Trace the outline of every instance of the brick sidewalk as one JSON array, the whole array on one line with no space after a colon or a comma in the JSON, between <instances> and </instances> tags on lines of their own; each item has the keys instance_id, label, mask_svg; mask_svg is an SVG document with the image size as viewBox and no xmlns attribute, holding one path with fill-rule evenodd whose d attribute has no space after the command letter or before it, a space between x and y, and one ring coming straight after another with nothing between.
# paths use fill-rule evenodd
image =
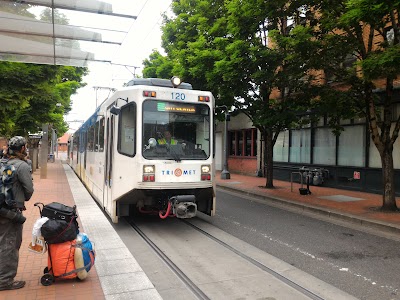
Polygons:
<instances>
[{"instance_id":1,"label":"brick sidewalk","mask_svg":"<svg viewBox=\"0 0 400 300\"><path fill-rule=\"evenodd\" d=\"M26 280L26 286L21 289L9 291L0 291L0 300L26 300L55 299L60 300L67 299L98 300L105 299L95 267L89 271L88 278L83 281L79 281L75 279L64 280L60 279L49 286L43 286L40 282L44 269L47 265L47 253L41 255L29 251L28 246L31 241L33 225L40 216L39 210L33 203L40 202L47 204L54 202L59 202L69 206L74 206L74 200L62 164L57 159L55 163L49 163L47 167L47 179L40 179L40 170L37 170L33 175L35 191L30 201L26 202L27 210L23 213L27 219L24 224L22 244L20 250L20 260L16 280ZM81 224L80 225L80 231L85 232ZM78 217L79 215L79 206L78 208Z\"/></svg>"}]
</instances>

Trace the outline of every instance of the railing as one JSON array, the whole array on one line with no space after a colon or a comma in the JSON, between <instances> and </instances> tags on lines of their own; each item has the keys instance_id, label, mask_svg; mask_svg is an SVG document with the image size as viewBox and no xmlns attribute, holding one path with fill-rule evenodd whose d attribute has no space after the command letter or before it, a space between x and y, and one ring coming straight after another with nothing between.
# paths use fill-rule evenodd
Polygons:
<instances>
[{"instance_id":1,"label":"railing","mask_svg":"<svg viewBox=\"0 0 400 300\"><path fill-rule=\"evenodd\" d=\"M296 174L300 176L301 188L303 188L303 173L299 171L295 172L291 172L291 193L293 190L293 175L297 175Z\"/></svg>"}]
</instances>

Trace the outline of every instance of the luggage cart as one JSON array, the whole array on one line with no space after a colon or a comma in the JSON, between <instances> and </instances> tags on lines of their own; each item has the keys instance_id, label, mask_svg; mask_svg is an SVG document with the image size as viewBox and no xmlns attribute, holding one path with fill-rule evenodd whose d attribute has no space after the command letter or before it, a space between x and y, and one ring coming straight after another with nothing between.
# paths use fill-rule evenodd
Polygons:
<instances>
[{"instance_id":1,"label":"luggage cart","mask_svg":"<svg viewBox=\"0 0 400 300\"><path fill-rule=\"evenodd\" d=\"M79 272L91 266L90 264L78 269L72 268L71 270L71 265L75 267L74 260L74 256L71 252L75 252L73 248L79 247L83 250L93 251L90 249L84 248L76 244L76 236L75 239L65 241L59 242L49 243L45 240L48 250L48 266L45 267L43 272L44 274L41 278L41 285L48 286L54 283L56 279L61 278L70 279L77 278ZM47 217L51 220L58 220L61 222L66 222L70 226L74 226L76 229L76 235L79 233L77 221L76 206L72 207L72 208L63 204L55 202L45 205L42 203L38 202L33 205L39 207L40 217ZM67 247L69 242L70 246L70 252L67 259L66 258L65 272L53 270L53 262L52 253L55 247ZM56 236L55 240L65 232L67 231L68 227Z\"/></svg>"}]
</instances>

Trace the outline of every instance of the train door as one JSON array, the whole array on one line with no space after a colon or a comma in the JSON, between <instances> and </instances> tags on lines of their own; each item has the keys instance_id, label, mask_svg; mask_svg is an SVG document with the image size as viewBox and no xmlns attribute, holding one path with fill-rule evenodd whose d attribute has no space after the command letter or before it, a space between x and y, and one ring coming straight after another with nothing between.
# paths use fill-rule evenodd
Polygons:
<instances>
[{"instance_id":1,"label":"train door","mask_svg":"<svg viewBox=\"0 0 400 300\"><path fill-rule=\"evenodd\" d=\"M109 116L107 119L107 129L106 138L107 144L105 145L106 149L105 170L104 177L105 175L105 185L103 197L103 207L111 214L110 207L112 200L112 195L111 191L112 183L112 165L114 137L114 115L111 115L111 119Z\"/></svg>"}]
</instances>

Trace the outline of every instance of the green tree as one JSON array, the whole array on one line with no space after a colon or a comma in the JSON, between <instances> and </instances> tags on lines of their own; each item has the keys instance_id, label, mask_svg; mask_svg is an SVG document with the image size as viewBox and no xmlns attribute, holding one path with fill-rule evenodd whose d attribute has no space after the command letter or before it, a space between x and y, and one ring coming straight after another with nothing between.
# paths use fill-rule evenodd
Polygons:
<instances>
[{"instance_id":1,"label":"green tree","mask_svg":"<svg viewBox=\"0 0 400 300\"><path fill-rule=\"evenodd\" d=\"M328 112L336 123L337 128L340 118L349 118L356 115L365 117L372 140L381 156L383 185L383 199L382 210L389 211L397 210L395 196L393 154L393 146L398 137L400 126L400 118L394 119L392 111L395 101L393 96L394 88L394 81L400 73L400 31L399 22L400 0L353 0L341 1L337 0L324 3L318 8L321 16L320 23L316 36L321 42L322 48L318 54L325 61L321 65L333 79L331 85L322 88L320 107ZM383 83L383 90L381 94L374 92L378 82ZM346 62L346 57L355 59ZM329 110L334 106L336 110Z\"/></svg>"},{"instance_id":2,"label":"green tree","mask_svg":"<svg viewBox=\"0 0 400 300\"><path fill-rule=\"evenodd\" d=\"M223 87L227 86L227 82L216 72L215 63L222 58L224 48L228 43L222 39L228 35L226 31L226 10L223 0L212 1L206 0L195 1L193 0L186 0L184 1L173 1L172 8L175 16L171 18L165 18L163 27L162 44L168 58L173 64L172 74L182 77L186 82L191 83L195 89L206 90L211 90L216 97L218 105L229 104L233 103L233 95L227 87L223 92Z\"/></svg>"},{"instance_id":3,"label":"green tree","mask_svg":"<svg viewBox=\"0 0 400 300\"><path fill-rule=\"evenodd\" d=\"M264 137L265 155L264 163L266 167L266 188L273 188L273 148L280 132L295 126L301 126L307 110L310 106L311 97L308 96L314 76L309 71L313 62L309 59L315 48L310 29L303 26L297 21L299 10L305 10L306 6L287 5L287 1L275 1L271 2L259 1L242 1L238 0L228 3L228 31L230 35L230 42L226 49L226 56L215 64L220 74L229 81L235 95L235 106L247 115L252 121L254 126L260 130Z\"/></svg>"},{"instance_id":4,"label":"green tree","mask_svg":"<svg viewBox=\"0 0 400 300\"><path fill-rule=\"evenodd\" d=\"M173 71L173 64L171 60L164 56L160 54L157 50L153 50L148 59L143 60L143 78L159 78L168 79L173 76L172 69Z\"/></svg>"},{"instance_id":5,"label":"green tree","mask_svg":"<svg viewBox=\"0 0 400 300\"><path fill-rule=\"evenodd\" d=\"M193 82L195 88L211 90L217 99L217 105L225 105L244 112L264 135L267 171L266 187L273 188L273 147L280 131L291 127L302 118L300 112L306 112L310 98L302 96L300 92L308 89L311 76L307 71L307 65L313 45L310 41L312 36L304 26L287 26L288 17L294 20L299 14L300 5L288 5L286 0L270 2L255 0L212 1L204 0L202 1L173 1L175 17L166 21L163 31L163 45L170 59L177 62L174 67L186 81ZM274 43L269 43L268 32ZM274 89L281 92L274 94Z\"/></svg>"},{"instance_id":6,"label":"green tree","mask_svg":"<svg viewBox=\"0 0 400 300\"><path fill-rule=\"evenodd\" d=\"M40 128L43 123L52 123L61 135L67 131L67 125L63 120L63 115L68 112L71 108L70 96L76 92L78 88L83 87L82 78L87 72L87 68L80 68L64 66L41 65L6 62L0 62L0 71L2 75L0 79L0 101L2 105L0 107L0 135L7 136L11 136L16 134L25 135L29 132L35 132Z\"/></svg>"}]
</instances>

